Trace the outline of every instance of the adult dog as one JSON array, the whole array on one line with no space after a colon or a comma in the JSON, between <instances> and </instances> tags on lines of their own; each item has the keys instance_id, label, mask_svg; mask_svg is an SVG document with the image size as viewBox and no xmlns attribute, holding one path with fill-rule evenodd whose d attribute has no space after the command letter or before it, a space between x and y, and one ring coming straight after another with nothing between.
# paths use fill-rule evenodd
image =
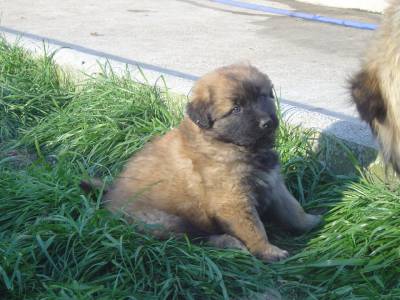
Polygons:
<instances>
[{"instance_id":1,"label":"adult dog","mask_svg":"<svg viewBox=\"0 0 400 300\"><path fill-rule=\"evenodd\" d=\"M204 76L195 84L191 100L187 106L187 114L179 126L171 131L147 144L141 151L132 157L105 196L106 206L113 211L123 210L129 215L147 224L162 225L152 231L156 235L162 237L166 235L185 233L191 235L201 234L214 235L212 241L223 245L228 239L229 244L243 244L252 254L265 261L276 261L286 257L289 253L269 243L261 218L272 218L288 229L301 232L310 230L320 222L320 216L307 214L287 189L280 174L278 156L273 149L276 129L278 124L271 83L268 77L251 65L239 64L220 68ZM215 234L221 234L221 239L216 238Z\"/></svg>"},{"instance_id":2,"label":"adult dog","mask_svg":"<svg viewBox=\"0 0 400 300\"><path fill-rule=\"evenodd\" d=\"M351 91L352 99L356 106L361 118L368 123L379 142L385 162L391 164L398 174L400 171L400 0L392 0L385 12L382 23L375 36L372 44L368 49L361 70L351 78Z\"/></svg>"}]
</instances>

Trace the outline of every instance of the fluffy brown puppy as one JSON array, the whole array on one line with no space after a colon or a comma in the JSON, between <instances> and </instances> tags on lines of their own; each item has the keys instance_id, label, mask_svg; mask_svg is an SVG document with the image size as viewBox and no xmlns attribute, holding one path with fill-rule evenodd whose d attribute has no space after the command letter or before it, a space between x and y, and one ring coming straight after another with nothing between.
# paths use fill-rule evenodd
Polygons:
<instances>
[{"instance_id":1,"label":"fluffy brown puppy","mask_svg":"<svg viewBox=\"0 0 400 300\"><path fill-rule=\"evenodd\" d=\"M191 99L187 106L187 115L178 127L149 143L128 162L124 170L106 194L107 206L113 211L123 210L131 216L148 224L163 225L153 232L160 237L171 233L204 234L222 234L220 241L214 235L211 240L221 245L243 244L252 254L266 261L275 261L286 257L289 253L269 243L261 217L274 218L286 228L301 232L308 231L319 223L321 216L306 214L298 202L288 191L281 177L277 153L273 149L275 131L278 125L271 83L268 77L250 65L232 65L218 69L202 77L195 85Z\"/></svg>"},{"instance_id":2,"label":"fluffy brown puppy","mask_svg":"<svg viewBox=\"0 0 400 300\"><path fill-rule=\"evenodd\" d=\"M352 99L356 106L361 118L369 124L374 134L378 139L385 162L392 164L396 172L400 172L400 0L392 0L385 12L381 26L377 31L372 45L368 49L361 69L351 80L351 91Z\"/></svg>"}]
</instances>

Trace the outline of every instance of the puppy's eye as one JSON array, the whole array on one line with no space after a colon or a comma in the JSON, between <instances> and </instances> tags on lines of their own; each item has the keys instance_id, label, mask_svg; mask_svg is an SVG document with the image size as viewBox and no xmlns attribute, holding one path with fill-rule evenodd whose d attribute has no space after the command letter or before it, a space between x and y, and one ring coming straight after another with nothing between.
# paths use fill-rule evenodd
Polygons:
<instances>
[{"instance_id":1,"label":"puppy's eye","mask_svg":"<svg viewBox=\"0 0 400 300\"><path fill-rule=\"evenodd\" d=\"M231 112L234 114L239 114L241 112L242 108L239 106L235 106L232 110Z\"/></svg>"}]
</instances>

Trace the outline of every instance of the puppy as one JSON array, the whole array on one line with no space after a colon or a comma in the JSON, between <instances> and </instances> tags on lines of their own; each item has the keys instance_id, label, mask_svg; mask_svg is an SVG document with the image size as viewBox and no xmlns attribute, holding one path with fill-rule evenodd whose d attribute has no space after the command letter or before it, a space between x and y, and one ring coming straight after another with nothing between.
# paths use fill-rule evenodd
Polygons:
<instances>
[{"instance_id":1,"label":"puppy","mask_svg":"<svg viewBox=\"0 0 400 300\"><path fill-rule=\"evenodd\" d=\"M112 212L122 210L135 219L148 224L162 226L154 227L153 233L159 237L164 237L170 234L213 235L211 240L220 245L244 245L253 255L267 262L280 260L288 256L288 252L277 247L269 242L261 218L272 218L288 229L300 232L308 231L320 223L320 216L307 214L287 189L281 176L277 153L273 150L275 135L278 123L271 82L268 77L251 65L231 65L216 70L204 76L195 84L192 97L187 106L187 113L180 125L163 136L157 138L148 144L128 162L123 171L105 195L106 205ZM221 234L221 239L216 238L215 234Z\"/></svg>"},{"instance_id":2,"label":"puppy","mask_svg":"<svg viewBox=\"0 0 400 300\"><path fill-rule=\"evenodd\" d=\"M360 71L352 77L350 81L352 100L356 106L361 118L368 123L374 134L378 139L385 162L390 164L394 167L395 171L399 173L400 169L400 0L391 0L385 12L381 26L377 31L372 45L368 49Z\"/></svg>"}]
</instances>

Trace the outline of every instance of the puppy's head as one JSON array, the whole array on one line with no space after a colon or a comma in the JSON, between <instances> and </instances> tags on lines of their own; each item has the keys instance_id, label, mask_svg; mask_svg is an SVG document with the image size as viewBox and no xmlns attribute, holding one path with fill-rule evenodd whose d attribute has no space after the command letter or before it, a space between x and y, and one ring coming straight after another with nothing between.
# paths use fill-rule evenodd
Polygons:
<instances>
[{"instance_id":1,"label":"puppy's head","mask_svg":"<svg viewBox=\"0 0 400 300\"><path fill-rule=\"evenodd\" d=\"M251 65L238 64L220 68L206 75L197 81L194 87L191 99L187 106L187 114L189 118L207 134L220 141L246 147L273 145L275 131L278 126L278 121L271 82L268 77Z\"/></svg>"}]
</instances>

